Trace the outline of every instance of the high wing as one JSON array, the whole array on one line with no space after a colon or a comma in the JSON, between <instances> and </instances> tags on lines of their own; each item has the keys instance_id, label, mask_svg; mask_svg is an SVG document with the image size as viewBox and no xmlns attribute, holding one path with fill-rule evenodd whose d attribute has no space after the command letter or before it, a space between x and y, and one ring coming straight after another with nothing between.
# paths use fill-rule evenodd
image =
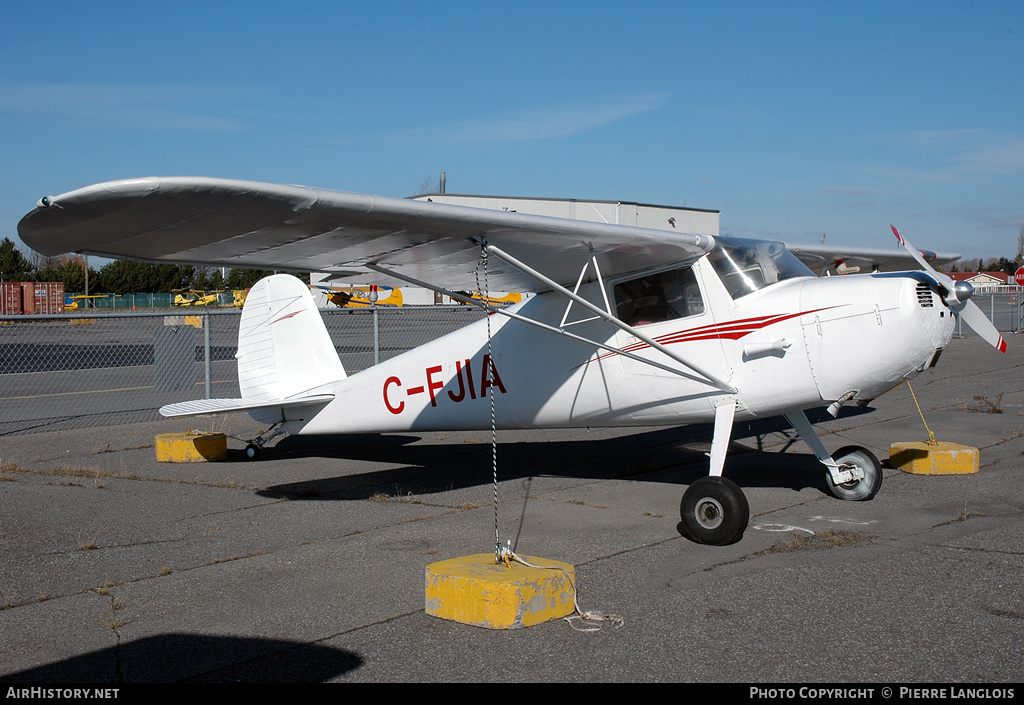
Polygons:
<instances>
[{"instance_id":1,"label":"high wing","mask_svg":"<svg viewBox=\"0 0 1024 705\"><path fill-rule=\"evenodd\" d=\"M902 248L896 249L845 248L821 244L799 244L787 243L787 248L810 269L817 274L870 273L876 271L900 271L920 269L918 261ZM921 251L922 257L934 267L940 267L960 259L960 254L940 253Z\"/></svg>"},{"instance_id":2,"label":"high wing","mask_svg":"<svg viewBox=\"0 0 1024 705\"><path fill-rule=\"evenodd\" d=\"M453 289L476 290L482 240L518 258L542 263L545 275L561 285L572 286L580 278L581 264L592 253L600 257L602 275L610 278L666 263L697 259L715 245L712 234L690 234L310 188L204 177L152 177L102 183L41 200L19 223L19 236L30 248L47 255L75 252L125 259L267 269L289 272L327 272L335 278L399 286L406 282L386 276L380 268L427 281L441 281ZM489 290L538 291L546 286L501 261L488 264Z\"/></svg>"}]
</instances>

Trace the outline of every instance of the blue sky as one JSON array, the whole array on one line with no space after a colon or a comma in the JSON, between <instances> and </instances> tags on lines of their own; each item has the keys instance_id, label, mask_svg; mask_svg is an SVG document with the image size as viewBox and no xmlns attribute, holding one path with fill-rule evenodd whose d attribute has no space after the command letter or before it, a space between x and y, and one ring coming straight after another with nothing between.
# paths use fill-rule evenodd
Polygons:
<instances>
[{"instance_id":1,"label":"blue sky","mask_svg":"<svg viewBox=\"0 0 1024 705\"><path fill-rule=\"evenodd\" d=\"M222 176L399 196L418 194L424 182L446 171L448 192L635 201L721 210L721 233L809 242L893 248L892 222L918 247L984 258L1014 255L1024 215L1024 2L551 2L202 2L27 2L7 0L0 34L0 237L16 237L16 223L42 197L101 181L148 175Z\"/></svg>"}]
</instances>

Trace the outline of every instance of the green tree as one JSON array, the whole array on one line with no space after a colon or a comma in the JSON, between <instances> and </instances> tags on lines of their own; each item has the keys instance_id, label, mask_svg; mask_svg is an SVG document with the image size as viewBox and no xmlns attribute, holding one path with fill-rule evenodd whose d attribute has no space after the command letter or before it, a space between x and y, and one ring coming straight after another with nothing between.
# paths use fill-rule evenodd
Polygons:
<instances>
[{"instance_id":1,"label":"green tree","mask_svg":"<svg viewBox=\"0 0 1024 705\"><path fill-rule=\"evenodd\" d=\"M211 274L207 277L208 287L212 290L221 290L226 288L225 281L220 268L215 268Z\"/></svg>"},{"instance_id":2,"label":"green tree","mask_svg":"<svg viewBox=\"0 0 1024 705\"><path fill-rule=\"evenodd\" d=\"M225 284L227 289L236 290L251 288L258 280L276 273L275 270L261 270L234 268L229 270ZM310 282L310 276L309 272L288 272L308 285Z\"/></svg>"},{"instance_id":3,"label":"green tree","mask_svg":"<svg viewBox=\"0 0 1024 705\"><path fill-rule=\"evenodd\" d=\"M131 293L146 293L169 292L175 289L187 288L193 275L193 267L165 264L156 264L123 260L114 260L103 267L99 274L104 291L121 295ZM94 290L100 289L91 285Z\"/></svg>"},{"instance_id":4,"label":"green tree","mask_svg":"<svg viewBox=\"0 0 1024 705\"><path fill-rule=\"evenodd\" d=\"M59 281L63 282L66 293L85 291L85 259L78 256L72 256L53 264L49 264L45 269L38 270L32 275L33 280L47 282ZM95 269L89 268L89 287L91 291L100 291L99 273Z\"/></svg>"},{"instance_id":5,"label":"green tree","mask_svg":"<svg viewBox=\"0 0 1024 705\"><path fill-rule=\"evenodd\" d=\"M233 268L229 270L226 282L228 288L234 290L238 290L251 288L255 283L261 279L274 273L272 270L262 270Z\"/></svg>"},{"instance_id":6,"label":"green tree","mask_svg":"<svg viewBox=\"0 0 1024 705\"><path fill-rule=\"evenodd\" d=\"M101 267L100 274L103 290L120 295L131 293L140 293L151 292L155 290L157 282L152 270L152 265L124 260L115 260Z\"/></svg>"},{"instance_id":7,"label":"green tree","mask_svg":"<svg viewBox=\"0 0 1024 705\"><path fill-rule=\"evenodd\" d=\"M168 292L174 289L183 288L187 288L194 275L195 268L187 265L180 265L163 264L159 265L151 265L156 267L159 288L154 291Z\"/></svg>"},{"instance_id":8,"label":"green tree","mask_svg":"<svg viewBox=\"0 0 1024 705\"><path fill-rule=\"evenodd\" d=\"M29 262L10 238L4 238L0 246L0 281L23 281L27 279L32 269Z\"/></svg>"}]
</instances>

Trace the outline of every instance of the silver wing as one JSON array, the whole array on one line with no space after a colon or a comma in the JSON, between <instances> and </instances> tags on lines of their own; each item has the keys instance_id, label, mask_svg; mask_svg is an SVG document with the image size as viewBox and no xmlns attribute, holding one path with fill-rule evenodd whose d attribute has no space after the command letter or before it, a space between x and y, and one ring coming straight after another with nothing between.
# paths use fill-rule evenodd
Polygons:
<instances>
[{"instance_id":1,"label":"silver wing","mask_svg":"<svg viewBox=\"0 0 1024 705\"><path fill-rule=\"evenodd\" d=\"M900 271L920 269L919 262L904 249L843 248L830 245L812 244L808 245L787 243L787 248L817 275L831 274L862 273ZM960 259L960 254L940 253L921 251L922 258L934 267L940 267Z\"/></svg>"},{"instance_id":2,"label":"silver wing","mask_svg":"<svg viewBox=\"0 0 1024 705\"><path fill-rule=\"evenodd\" d=\"M481 239L518 258L540 264L548 278L568 287L574 285L591 250L600 258L602 276L613 277L672 262L697 259L715 245L712 234L684 234L657 230L292 186L199 177L154 177L103 183L42 200L19 223L19 236L33 249L49 256L69 252L148 261L269 269L294 272L327 272L339 278L397 286L403 283L367 266L391 269L422 280L440 282L453 289L475 290ZM490 290L536 291L543 287L536 280L500 262L491 261L488 274Z\"/></svg>"}]
</instances>

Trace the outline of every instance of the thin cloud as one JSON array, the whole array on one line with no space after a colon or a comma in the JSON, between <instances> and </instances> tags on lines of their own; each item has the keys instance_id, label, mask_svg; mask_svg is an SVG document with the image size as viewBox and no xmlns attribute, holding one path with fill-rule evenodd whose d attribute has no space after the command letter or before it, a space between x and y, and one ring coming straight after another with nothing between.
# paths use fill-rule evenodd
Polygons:
<instances>
[{"instance_id":1,"label":"thin cloud","mask_svg":"<svg viewBox=\"0 0 1024 705\"><path fill-rule=\"evenodd\" d=\"M982 228L997 230L1006 233L1008 237L1016 238L1020 227L1024 220L1024 210L1001 207L973 206L960 206L950 210L953 215L975 224Z\"/></svg>"},{"instance_id":2,"label":"thin cloud","mask_svg":"<svg viewBox=\"0 0 1024 705\"><path fill-rule=\"evenodd\" d=\"M995 146L985 147L965 153L959 157L959 161L968 168L995 173L1014 173L1024 170L1024 138L1007 139L1001 144Z\"/></svg>"},{"instance_id":3,"label":"thin cloud","mask_svg":"<svg viewBox=\"0 0 1024 705\"><path fill-rule=\"evenodd\" d=\"M863 189L846 189L834 187L823 190L823 193L829 196L835 197L841 201L834 208L870 208L876 205L874 199L875 193L869 190Z\"/></svg>"},{"instance_id":4,"label":"thin cloud","mask_svg":"<svg viewBox=\"0 0 1024 705\"><path fill-rule=\"evenodd\" d=\"M872 197L875 195L872 191L864 189L845 189L834 187L833 188L825 189L824 193L844 197Z\"/></svg>"},{"instance_id":5,"label":"thin cloud","mask_svg":"<svg viewBox=\"0 0 1024 705\"><path fill-rule=\"evenodd\" d=\"M965 170L1004 174L1024 171L1024 137L976 129L958 129L954 130L927 130L910 133L907 144L913 149L946 157Z\"/></svg>"},{"instance_id":6,"label":"thin cloud","mask_svg":"<svg viewBox=\"0 0 1024 705\"><path fill-rule=\"evenodd\" d=\"M520 111L496 117L406 131L401 132L401 136L412 139L429 139L448 142L514 142L553 139L579 134L658 109L668 99L668 94L660 93L620 98L604 102L540 108Z\"/></svg>"},{"instance_id":7,"label":"thin cloud","mask_svg":"<svg viewBox=\"0 0 1024 705\"><path fill-rule=\"evenodd\" d=\"M206 103L224 99L225 88L206 85L135 85L83 84L66 84L0 85L0 114L25 115L62 122L74 122L79 124L138 129L215 131L235 131L248 128L245 123L233 118L211 114Z\"/></svg>"}]
</instances>

